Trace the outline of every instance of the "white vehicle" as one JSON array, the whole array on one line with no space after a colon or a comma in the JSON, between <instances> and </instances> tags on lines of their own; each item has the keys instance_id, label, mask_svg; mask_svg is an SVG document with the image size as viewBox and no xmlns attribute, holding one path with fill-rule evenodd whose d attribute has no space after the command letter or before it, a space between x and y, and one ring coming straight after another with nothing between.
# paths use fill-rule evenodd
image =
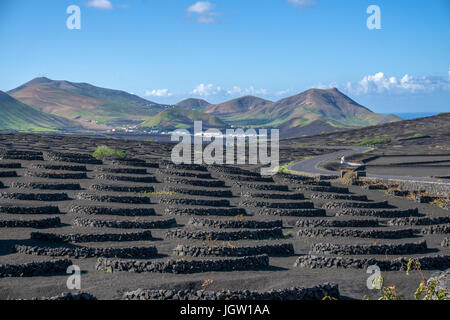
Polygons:
<instances>
[{"instance_id":1,"label":"white vehicle","mask_svg":"<svg viewBox=\"0 0 450 320\"><path fill-rule=\"evenodd\" d=\"M343 165L355 167L358 167L363 166L361 164L349 162L345 161L345 157L344 155L341 159L341 164Z\"/></svg>"}]
</instances>

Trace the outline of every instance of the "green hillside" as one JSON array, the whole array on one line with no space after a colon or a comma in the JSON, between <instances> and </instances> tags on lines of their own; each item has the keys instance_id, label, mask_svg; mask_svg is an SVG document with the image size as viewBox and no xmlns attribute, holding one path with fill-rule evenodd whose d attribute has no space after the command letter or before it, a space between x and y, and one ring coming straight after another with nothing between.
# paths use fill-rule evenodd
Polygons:
<instances>
[{"instance_id":1,"label":"green hillside","mask_svg":"<svg viewBox=\"0 0 450 320\"><path fill-rule=\"evenodd\" d=\"M175 106L175 107L180 108L187 108L202 111L211 105L210 103L202 99L190 98L178 102Z\"/></svg>"},{"instance_id":2,"label":"green hillside","mask_svg":"<svg viewBox=\"0 0 450 320\"><path fill-rule=\"evenodd\" d=\"M9 95L1 91L0 92L0 130L12 130L24 132L51 132L63 130L78 130L81 128L76 124L69 120L52 115L46 114L34 109L27 105L15 99Z\"/></svg>"},{"instance_id":3,"label":"green hillside","mask_svg":"<svg viewBox=\"0 0 450 320\"><path fill-rule=\"evenodd\" d=\"M188 129L193 127L195 121L203 121L203 128L222 128L226 127L226 123L219 118L213 115L203 113L199 111L188 109L170 108L149 119L141 124L140 127L147 128L155 128L171 130L174 129Z\"/></svg>"},{"instance_id":4,"label":"green hillside","mask_svg":"<svg viewBox=\"0 0 450 320\"><path fill-rule=\"evenodd\" d=\"M236 116L248 112L260 110L262 108L267 105L273 104L273 102L268 100L253 96L243 96L235 99L218 104L209 106L204 112L222 116L231 115Z\"/></svg>"}]
</instances>

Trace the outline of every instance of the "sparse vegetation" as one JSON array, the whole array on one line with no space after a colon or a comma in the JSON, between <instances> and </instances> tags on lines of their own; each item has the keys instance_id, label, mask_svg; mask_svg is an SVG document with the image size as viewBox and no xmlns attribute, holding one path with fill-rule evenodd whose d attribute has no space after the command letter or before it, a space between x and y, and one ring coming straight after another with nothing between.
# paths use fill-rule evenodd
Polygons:
<instances>
[{"instance_id":1,"label":"sparse vegetation","mask_svg":"<svg viewBox=\"0 0 450 320\"><path fill-rule=\"evenodd\" d=\"M344 174L344 178L343 176L341 183L345 185L349 185L357 181L357 173L353 171L352 171Z\"/></svg>"},{"instance_id":2,"label":"sparse vegetation","mask_svg":"<svg viewBox=\"0 0 450 320\"><path fill-rule=\"evenodd\" d=\"M411 259L408 261L406 274L409 275L411 270L414 268L419 272L422 278L421 282L416 290L413 295L415 300L450 300L450 292L444 289L438 290L436 288L438 284L438 280L434 280L429 283L421 270L419 262L415 259ZM375 288L381 288L376 290L382 294L377 300L401 300L406 299L401 295L395 285L386 286L384 277L380 276L378 279L374 279L373 283ZM365 296L365 300L370 300L370 296Z\"/></svg>"},{"instance_id":3,"label":"sparse vegetation","mask_svg":"<svg viewBox=\"0 0 450 320\"><path fill-rule=\"evenodd\" d=\"M92 155L94 157L98 159L105 158L112 158L110 157L117 158L124 158L126 157L126 153L122 151L118 151L110 147L104 146L101 146L97 147Z\"/></svg>"},{"instance_id":4,"label":"sparse vegetation","mask_svg":"<svg viewBox=\"0 0 450 320\"><path fill-rule=\"evenodd\" d=\"M337 301L338 299L334 297L329 296L325 296L322 300L323 301Z\"/></svg>"},{"instance_id":5,"label":"sparse vegetation","mask_svg":"<svg viewBox=\"0 0 450 320\"><path fill-rule=\"evenodd\" d=\"M424 137L427 135L421 133L417 133L415 134L410 136L405 139L414 139Z\"/></svg>"},{"instance_id":6,"label":"sparse vegetation","mask_svg":"<svg viewBox=\"0 0 450 320\"><path fill-rule=\"evenodd\" d=\"M417 300L450 300L450 291L442 289L437 291L436 289L438 282L436 279L432 281L428 284L428 282L420 268L420 263L415 259L410 259L408 263L407 270L407 276L411 270L413 266L421 274L422 280L418 288L414 294L414 298Z\"/></svg>"},{"instance_id":7,"label":"sparse vegetation","mask_svg":"<svg viewBox=\"0 0 450 320\"><path fill-rule=\"evenodd\" d=\"M366 138L361 141L358 145L359 146L369 146L373 145L389 143L391 141L389 138L385 137L378 137L378 136L374 138Z\"/></svg>"},{"instance_id":8,"label":"sparse vegetation","mask_svg":"<svg viewBox=\"0 0 450 320\"><path fill-rule=\"evenodd\" d=\"M205 280L202 284L202 290L206 290L206 288L212 284L213 284L214 280L208 279L209 280Z\"/></svg>"},{"instance_id":9,"label":"sparse vegetation","mask_svg":"<svg viewBox=\"0 0 450 320\"><path fill-rule=\"evenodd\" d=\"M403 300L403 298L399 293L395 285L387 286L385 286L385 278L381 275L378 279L374 279L373 283L375 290L377 290L381 293L381 297L378 298L378 300ZM365 296L366 301L367 300L371 300L369 296ZM381 288L379 289L375 289L379 287Z\"/></svg>"},{"instance_id":10,"label":"sparse vegetation","mask_svg":"<svg viewBox=\"0 0 450 320\"><path fill-rule=\"evenodd\" d=\"M293 236L293 232L286 232L285 234L284 232L284 237L287 238L292 238Z\"/></svg>"}]
</instances>

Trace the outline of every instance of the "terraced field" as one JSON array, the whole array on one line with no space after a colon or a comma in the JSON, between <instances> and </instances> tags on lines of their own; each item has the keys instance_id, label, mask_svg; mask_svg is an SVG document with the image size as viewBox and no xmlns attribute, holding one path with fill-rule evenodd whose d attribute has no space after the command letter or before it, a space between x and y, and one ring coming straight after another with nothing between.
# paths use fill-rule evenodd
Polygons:
<instances>
[{"instance_id":1,"label":"terraced field","mask_svg":"<svg viewBox=\"0 0 450 320\"><path fill-rule=\"evenodd\" d=\"M411 297L420 280L419 274L406 275L404 271L409 258L417 258L426 276L450 267L449 229L449 211L431 205L389 196L378 191L340 185L335 181L283 174L263 178L249 168L193 165L174 165L169 161L171 148L169 144L53 136L25 135L0 135L0 299L9 299L58 296L67 291L67 267L73 264L81 267L82 290L99 299L172 299L183 298L222 299L232 297L244 299L320 299L327 295L360 299L366 294L375 295L366 286L368 266L376 264L380 267L388 283L397 285L403 295ZM90 155L99 145L109 145L128 154L124 159L95 159Z\"/></svg>"}]
</instances>

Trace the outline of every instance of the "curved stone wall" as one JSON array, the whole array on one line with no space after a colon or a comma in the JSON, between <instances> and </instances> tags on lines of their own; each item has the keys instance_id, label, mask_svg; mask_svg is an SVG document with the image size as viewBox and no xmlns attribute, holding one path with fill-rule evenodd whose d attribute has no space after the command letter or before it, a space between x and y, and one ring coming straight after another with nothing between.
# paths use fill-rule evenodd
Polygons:
<instances>
[{"instance_id":1,"label":"curved stone wall","mask_svg":"<svg viewBox=\"0 0 450 320\"><path fill-rule=\"evenodd\" d=\"M336 229L326 228L307 228L305 229L300 229L297 234L300 237L351 237L364 238L387 239L391 239L412 238L418 231L413 229L391 230L366 230L344 229L340 228Z\"/></svg>"},{"instance_id":2,"label":"curved stone wall","mask_svg":"<svg viewBox=\"0 0 450 320\"><path fill-rule=\"evenodd\" d=\"M178 215L183 216L187 215L206 216L231 216L246 215L246 210L243 208L185 208L171 207L167 207L164 212L167 215Z\"/></svg>"},{"instance_id":3,"label":"curved stone wall","mask_svg":"<svg viewBox=\"0 0 450 320\"><path fill-rule=\"evenodd\" d=\"M379 227L379 220L339 220L317 219L303 219L296 222L296 227L306 228L323 227L341 228L344 227L360 227L364 228L368 227Z\"/></svg>"},{"instance_id":4,"label":"curved stone wall","mask_svg":"<svg viewBox=\"0 0 450 320\"><path fill-rule=\"evenodd\" d=\"M117 181L138 182L136 183L156 183L158 182L155 177L151 176L146 176L142 177L138 176L128 176L118 175L104 174L100 174L95 177L98 179L106 180Z\"/></svg>"},{"instance_id":5,"label":"curved stone wall","mask_svg":"<svg viewBox=\"0 0 450 320\"><path fill-rule=\"evenodd\" d=\"M73 220L73 224L77 226L85 227L108 228L133 229L161 229L170 228L176 226L177 224L175 219L160 220L154 221L136 221L114 220L105 220L91 219L78 217Z\"/></svg>"},{"instance_id":6,"label":"curved stone wall","mask_svg":"<svg viewBox=\"0 0 450 320\"><path fill-rule=\"evenodd\" d=\"M122 196L117 196L101 194L97 194L81 192L82 193L78 193L77 198L80 200L85 200L101 202L125 203L134 204L150 204L151 202L149 197Z\"/></svg>"},{"instance_id":7,"label":"curved stone wall","mask_svg":"<svg viewBox=\"0 0 450 320\"><path fill-rule=\"evenodd\" d=\"M99 191L121 192L138 193L152 193L155 191L154 187L150 186L138 187L132 186L112 185L98 184L94 184L90 186L89 187L90 190Z\"/></svg>"},{"instance_id":8,"label":"curved stone wall","mask_svg":"<svg viewBox=\"0 0 450 320\"><path fill-rule=\"evenodd\" d=\"M400 218L392 219L388 221L388 225L392 226L396 226L423 225L428 225L443 224L450 223L450 216L446 216L448 217L416 217Z\"/></svg>"},{"instance_id":9,"label":"curved stone wall","mask_svg":"<svg viewBox=\"0 0 450 320\"><path fill-rule=\"evenodd\" d=\"M12 188L25 189L51 190L81 190L81 188L80 184L76 183L50 183L30 182L13 182L11 185Z\"/></svg>"},{"instance_id":10,"label":"curved stone wall","mask_svg":"<svg viewBox=\"0 0 450 320\"><path fill-rule=\"evenodd\" d=\"M231 190L212 190L196 189L192 189L182 188L171 186L167 186L163 188L163 192L168 192L172 193L183 194L199 196L212 197L222 197L229 198L233 197L233 194Z\"/></svg>"},{"instance_id":11,"label":"curved stone wall","mask_svg":"<svg viewBox=\"0 0 450 320\"><path fill-rule=\"evenodd\" d=\"M97 206L89 206L75 205L70 208L70 212L87 215L105 215L128 216L152 216L156 215L154 208L113 208Z\"/></svg>"},{"instance_id":12,"label":"curved stone wall","mask_svg":"<svg viewBox=\"0 0 450 320\"><path fill-rule=\"evenodd\" d=\"M283 200L304 200L305 198L303 194L301 193L260 193L250 192L246 191L241 193L241 197L252 198L272 199Z\"/></svg>"},{"instance_id":13,"label":"curved stone wall","mask_svg":"<svg viewBox=\"0 0 450 320\"><path fill-rule=\"evenodd\" d=\"M109 248L78 247L46 247L32 246L16 245L15 250L17 253L42 256L61 257L69 257L77 259L97 257L114 258L126 258L147 259L154 258L158 256L157 248L153 246L139 247Z\"/></svg>"},{"instance_id":14,"label":"curved stone wall","mask_svg":"<svg viewBox=\"0 0 450 320\"><path fill-rule=\"evenodd\" d=\"M356 209L347 209L339 210L336 214L336 216L369 216L383 218L411 217L419 215L418 208L412 209Z\"/></svg>"},{"instance_id":15,"label":"curved stone wall","mask_svg":"<svg viewBox=\"0 0 450 320\"><path fill-rule=\"evenodd\" d=\"M72 261L65 259L61 260L57 260L40 262L33 262L22 264L0 264L0 278L5 277L25 277L54 275L58 274L62 274L66 273L67 268L72 265Z\"/></svg>"},{"instance_id":16,"label":"curved stone wall","mask_svg":"<svg viewBox=\"0 0 450 320\"><path fill-rule=\"evenodd\" d=\"M277 239L284 237L281 228L275 228L271 229L249 230L229 231L231 232L219 231L208 231L198 230L190 231L183 229L169 230L166 234L166 238L179 238L191 240L218 240L223 241L246 240L260 240L272 238Z\"/></svg>"},{"instance_id":17,"label":"curved stone wall","mask_svg":"<svg viewBox=\"0 0 450 320\"><path fill-rule=\"evenodd\" d=\"M281 289L262 292L252 291L246 290L238 291L222 290L217 292L200 290L185 290L181 291L173 290L148 290L140 289L133 291L124 293L123 300L205 300L209 301L214 300L240 301L251 300L318 300L322 300L327 297L339 299L340 295L337 284L327 284L316 286L310 288L296 287L288 289Z\"/></svg>"},{"instance_id":18,"label":"curved stone wall","mask_svg":"<svg viewBox=\"0 0 450 320\"><path fill-rule=\"evenodd\" d=\"M257 214L262 215L283 216L309 217L325 217L327 212L323 209L281 209L266 208L262 209L258 209Z\"/></svg>"},{"instance_id":19,"label":"curved stone wall","mask_svg":"<svg viewBox=\"0 0 450 320\"><path fill-rule=\"evenodd\" d=\"M330 257L309 255L298 257L294 265L294 266L299 267L315 269L320 268L341 268L348 269L346 268L366 269L372 265L377 265L382 271L402 271L406 270L409 259L404 257L398 258L391 260L383 260L371 258ZM436 270L448 268L450 267L450 255L444 255L440 256L414 257L420 264L422 270Z\"/></svg>"},{"instance_id":20,"label":"curved stone wall","mask_svg":"<svg viewBox=\"0 0 450 320\"><path fill-rule=\"evenodd\" d=\"M351 245L343 244L321 243L312 244L310 254L322 254L345 255L395 255L410 254L425 253L428 249L425 240L417 243L390 244L368 245Z\"/></svg>"},{"instance_id":21,"label":"curved stone wall","mask_svg":"<svg viewBox=\"0 0 450 320\"><path fill-rule=\"evenodd\" d=\"M3 192L1 193L0 194L0 198L7 199L21 200L36 201L65 201L70 200L70 199L66 193L16 193L18 192L11 193Z\"/></svg>"},{"instance_id":22,"label":"curved stone wall","mask_svg":"<svg viewBox=\"0 0 450 320\"><path fill-rule=\"evenodd\" d=\"M315 208L313 203L308 201L296 202L267 202L251 200L244 200L239 203L239 206L250 207L264 208L287 209L311 209Z\"/></svg>"},{"instance_id":23,"label":"curved stone wall","mask_svg":"<svg viewBox=\"0 0 450 320\"><path fill-rule=\"evenodd\" d=\"M236 229L240 228L255 229L280 228L281 228L283 224L282 220L266 221L242 220L235 219L229 220L221 220L205 219L191 218L187 224L197 227L219 228L217 229L226 228L232 228Z\"/></svg>"},{"instance_id":24,"label":"curved stone wall","mask_svg":"<svg viewBox=\"0 0 450 320\"><path fill-rule=\"evenodd\" d=\"M240 258L228 259L202 260L179 260L157 261L122 260L103 258L98 258L95 268L99 271L107 271L114 272L119 271L140 273L145 272L167 273L182 274L206 272L214 272L262 269L269 267L269 257L266 255L259 255L257 256L249 256Z\"/></svg>"},{"instance_id":25,"label":"curved stone wall","mask_svg":"<svg viewBox=\"0 0 450 320\"><path fill-rule=\"evenodd\" d=\"M170 205L185 205L200 206L221 207L229 207L231 203L227 200L206 200L202 199L180 198L171 198L163 197L159 199L159 203Z\"/></svg>"},{"instance_id":26,"label":"curved stone wall","mask_svg":"<svg viewBox=\"0 0 450 320\"><path fill-rule=\"evenodd\" d=\"M37 207L31 206L18 206L10 204L3 204L1 205L0 206L0 213L11 214L23 214L36 215L43 214L41 215L52 214L62 214L57 206L41 206Z\"/></svg>"},{"instance_id":27,"label":"curved stone wall","mask_svg":"<svg viewBox=\"0 0 450 320\"><path fill-rule=\"evenodd\" d=\"M126 233L114 233L110 234L106 233L100 234L81 234L77 233L73 234L65 234L45 233L35 232L31 233L31 239L46 241L61 242L72 242L76 243L91 242L99 242L122 241L134 241L153 240L151 231L142 231L144 232Z\"/></svg>"},{"instance_id":28,"label":"curved stone wall","mask_svg":"<svg viewBox=\"0 0 450 320\"><path fill-rule=\"evenodd\" d=\"M358 202L332 201L334 202L329 202L323 205L323 208L328 209L335 209L356 208L377 208L375 209L384 208L389 208L389 205L387 201L377 202Z\"/></svg>"},{"instance_id":29,"label":"curved stone wall","mask_svg":"<svg viewBox=\"0 0 450 320\"><path fill-rule=\"evenodd\" d=\"M34 228L39 229L52 228L57 227L61 225L61 221L59 217L54 217L56 218L39 219L33 220L0 220L0 228Z\"/></svg>"},{"instance_id":30,"label":"curved stone wall","mask_svg":"<svg viewBox=\"0 0 450 320\"><path fill-rule=\"evenodd\" d=\"M174 256L187 256L196 257L217 256L215 257L225 256L234 257L266 254L270 256L289 256L294 254L294 246L290 243L284 243L286 244L263 245L258 246L232 247L226 245L222 246L200 246L178 245L173 251Z\"/></svg>"}]
</instances>

